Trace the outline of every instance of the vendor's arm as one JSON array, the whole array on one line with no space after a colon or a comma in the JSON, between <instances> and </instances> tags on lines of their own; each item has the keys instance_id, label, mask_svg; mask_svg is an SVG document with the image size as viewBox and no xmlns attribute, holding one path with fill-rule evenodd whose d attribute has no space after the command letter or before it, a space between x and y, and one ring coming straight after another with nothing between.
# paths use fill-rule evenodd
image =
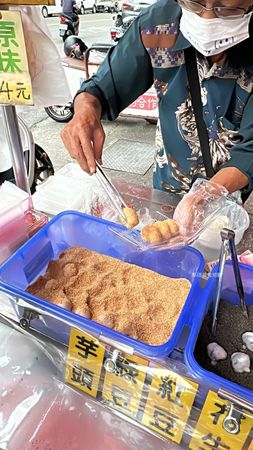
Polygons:
<instances>
[{"instance_id":1,"label":"vendor's arm","mask_svg":"<svg viewBox=\"0 0 253 450\"><path fill-rule=\"evenodd\" d=\"M212 181L217 184L224 186L230 193L234 192L243 188L249 184L249 179L247 175L246 175L237 168L235 167L227 167L222 169L216 174L212 177Z\"/></svg>"},{"instance_id":2,"label":"vendor's arm","mask_svg":"<svg viewBox=\"0 0 253 450\"><path fill-rule=\"evenodd\" d=\"M222 186L226 188L231 193L246 187L250 190L253 189L253 96L251 96L244 110L238 137L239 142L232 147L231 152L231 157L216 174L212 177L211 182L206 182L198 189L192 189L189 194L184 197L178 205L174 214L174 218L177 222L179 226L181 234L188 236L193 232L199 231L203 223L207 202L216 201L217 196L221 196Z\"/></svg>"},{"instance_id":3,"label":"vendor's arm","mask_svg":"<svg viewBox=\"0 0 253 450\"><path fill-rule=\"evenodd\" d=\"M251 95L250 99L245 107L239 132L240 142L234 145L231 150L231 159L225 163L218 173L213 176L212 181L225 187L231 193L243 188L247 186L251 191L253 188L253 96Z\"/></svg>"},{"instance_id":4,"label":"vendor's arm","mask_svg":"<svg viewBox=\"0 0 253 450\"><path fill-rule=\"evenodd\" d=\"M72 158L76 159L82 168L86 171L92 173L96 172L95 160L101 163L102 150L105 136L101 123L101 117L107 118L111 120L115 119L122 110L124 109L151 86L153 81L152 68L149 56L142 43L139 27L140 18L138 17L117 45L109 50L106 58L99 68L96 74L90 79L83 83L74 100L74 117L64 129L61 134L62 139Z\"/></svg>"},{"instance_id":5,"label":"vendor's arm","mask_svg":"<svg viewBox=\"0 0 253 450\"><path fill-rule=\"evenodd\" d=\"M110 120L114 120L120 112L132 103L136 99L150 88L153 82L153 71L149 55L141 40L140 23L143 19L141 14L132 24L117 44L110 49L104 61L100 66L97 72L90 80L84 81L78 93L88 92L98 98L102 107L102 117ZM145 13L143 15L145 20Z\"/></svg>"}]
</instances>

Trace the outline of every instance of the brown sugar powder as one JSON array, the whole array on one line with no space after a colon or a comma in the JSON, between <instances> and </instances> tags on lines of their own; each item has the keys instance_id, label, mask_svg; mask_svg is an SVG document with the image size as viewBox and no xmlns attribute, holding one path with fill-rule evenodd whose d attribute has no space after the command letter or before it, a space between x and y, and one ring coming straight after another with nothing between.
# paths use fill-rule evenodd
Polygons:
<instances>
[{"instance_id":1,"label":"brown sugar powder","mask_svg":"<svg viewBox=\"0 0 253 450\"><path fill-rule=\"evenodd\" d=\"M72 247L61 254L58 260L51 261L45 275L38 278L38 280L26 289L32 294L47 300L139 340L152 345L160 345L166 342L171 335L189 292L191 285L187 279L175 279L166 277L149 270L79 247Z\"/></svg>"}]
</instances>

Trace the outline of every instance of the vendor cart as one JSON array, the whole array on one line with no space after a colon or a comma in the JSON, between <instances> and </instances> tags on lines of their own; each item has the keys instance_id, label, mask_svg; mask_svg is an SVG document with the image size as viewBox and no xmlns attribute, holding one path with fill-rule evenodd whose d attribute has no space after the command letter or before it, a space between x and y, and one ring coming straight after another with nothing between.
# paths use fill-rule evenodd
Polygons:
<instances>
[{"instance_id":1,"label":"vendor cart","mask_svg":"<svg viewBox=\"0 0 253 450\"><path fill-rule=\"evenodd\" d=\"M53 218L32 236L26 236L23 243L0 267L0 336L1 340L0 373L1 409L0 434L0 448L11 450L25 449L84 450L131 450L140 449L155 450L198 449L253 450L253 390L202 367L197 359L195 350L203 322L212 309L219 278L219 266L215 266L207 282L204 276L204 258L196 249L186 246L179 249L147 249L144 253L134 249L132 243L122 238L126 230L122 225L96 216L75 211L64 211ZM28 292L27 287L45 273L50 262L57 259L62 252L74 246L82 247L156 272L165 277L188 279L191 286L186 300L167 342L154 346L91 320ZM3 106L6 128L9 139L17 185L28 194L22 201L27 205L31 203L14 105ZM239 306L240 302L231 263L227 261L221 285L222 299L229 305ZM132 192L133 200L150 202L149 209L169 216L175 205L172 200L157 202L157 192L149 196L135 188ZM249 311L253 301L252 267L245 264L239 264L246 305ZM12 224L13 212L6 204L0 219ZM248 353L243 346L241 352Z\"/></svg>"}]
</instances>

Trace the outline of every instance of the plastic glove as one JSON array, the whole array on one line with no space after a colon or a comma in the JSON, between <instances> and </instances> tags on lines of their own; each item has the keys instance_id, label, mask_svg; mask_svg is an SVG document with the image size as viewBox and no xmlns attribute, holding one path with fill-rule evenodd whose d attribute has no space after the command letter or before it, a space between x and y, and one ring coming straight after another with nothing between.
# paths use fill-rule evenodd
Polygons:
<instances>
[{"instance_id":1,"label":"plastic glove","mask_svg":"<svg viewBox=\"0 0 253 450\"><path fill-rule=\"evenodd\" d=\"M201 232L218 211L224 207L225 201L228 194L227 189L220 185L214 183L205 179L197 179L190 190L179 203L175 210L173 218L178 223L180 234L188 238L196 234Z\"/></svg>"}]
</instances>

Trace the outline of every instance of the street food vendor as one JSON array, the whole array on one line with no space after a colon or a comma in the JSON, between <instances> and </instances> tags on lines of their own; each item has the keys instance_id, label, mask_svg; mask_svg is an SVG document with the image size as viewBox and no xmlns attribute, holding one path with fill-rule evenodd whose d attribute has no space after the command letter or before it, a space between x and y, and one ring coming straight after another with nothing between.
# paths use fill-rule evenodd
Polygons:
<instances>
[{"instance_id":1,"label":"street food vendor","mask_svg":"<svg viewBox=\"0 0 253 450\"><path fill-rule=\"evenodd\" d=\"M210 152L215 173L211 180L214 184L216 193L225 188L231 193L241 189L247 192L253 189L253 17L253 0L205 0L201 1L181 0L160 0L139 15L116 46L111 49L102 65L94 76L83 83L74 100L74 117L62 131L62 139L71 156L76 159L82 168L91 173L95 172L95 160L101 162L103 145L105 137L100 118L116 119L119 113L154 84L159 100L159 117L156 136L156 149L153 180L154 188L177 193L187 193L194 178L199 175L204 175L205 170L189 90L184 57L184 50L192 45L197 51L198 72L201 89L204 121L208 131Z\"/></svg>"}]
</instances>

